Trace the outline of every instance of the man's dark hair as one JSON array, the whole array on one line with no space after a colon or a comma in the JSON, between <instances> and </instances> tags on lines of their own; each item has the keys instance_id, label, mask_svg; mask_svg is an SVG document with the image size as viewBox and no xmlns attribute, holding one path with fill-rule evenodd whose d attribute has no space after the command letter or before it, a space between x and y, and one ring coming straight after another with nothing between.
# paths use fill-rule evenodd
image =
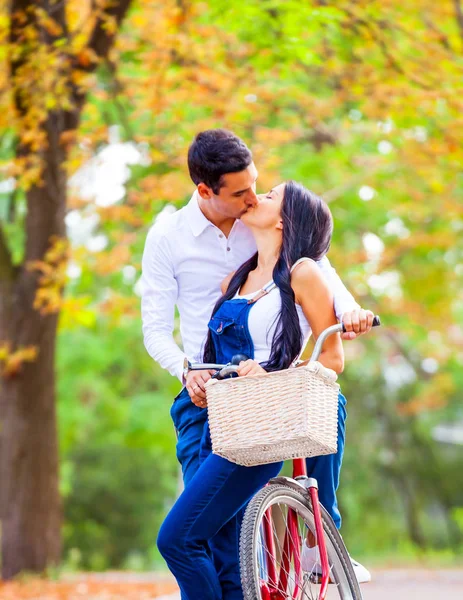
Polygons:
<instances>
[{"instance_id":1,"label":"man's dark hair","mask_svg":"<svg viewBox=\"0 0 463 600\"><path fill-rule=\"evenodd\" d=\"M223 184L223 176L228 173L233 173L245 170L252 163L252 153L241 139L228 130L222 129L212 129L198 133L189 149L188 156L188 166L191 179L197 185L202 182L214 191L217 195Z\"/></svg>"}]
</instances>

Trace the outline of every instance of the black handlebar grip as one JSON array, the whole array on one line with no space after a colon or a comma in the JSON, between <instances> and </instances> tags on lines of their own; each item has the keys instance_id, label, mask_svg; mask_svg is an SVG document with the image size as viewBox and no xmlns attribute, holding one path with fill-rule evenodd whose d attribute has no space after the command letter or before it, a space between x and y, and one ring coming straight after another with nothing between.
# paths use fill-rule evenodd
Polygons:
<instances>
[{"instance_id":1,"label":"black handlebar grip","mask_svg":"<svg viewBox=\"0 0 463 600\"><path fill-rule=\"evenodd\" d=\"M250 358L249 357L243 354L237 354L232 357L231 362L232 365L239 365L242 361L244 362L248 360Z\"/></svg>"},{"instance_id":2,"label":"black handlebar grip","mask_svg":"<svg viewBox=\"0 0 463 600\"><path fill-rule=\"evenodd\" d=\"M377 327L381 325L380 317L377 315L376 315L373 320L372 326L375 327ZM346 331L344 324L342 322L342 330L344 334Z\"/></svg>"}]
</instances>

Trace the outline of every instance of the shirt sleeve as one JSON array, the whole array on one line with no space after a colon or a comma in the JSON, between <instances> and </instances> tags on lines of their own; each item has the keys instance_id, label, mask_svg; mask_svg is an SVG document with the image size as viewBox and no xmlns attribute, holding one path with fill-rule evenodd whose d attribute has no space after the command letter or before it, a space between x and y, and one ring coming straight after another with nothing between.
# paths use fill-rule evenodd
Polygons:
<instances>
[{"instance_id":1,"label":"shirt sleeve","mask_svg":"<svg viewBox=\"0 0 463 600\"><path fill-rule=\"evenodd\" d=\"M351 293L349 292L326 256L317 263L327 280L333 293L334 299L334 307L337 319L341 322L342 315L346 312L361 308L355 300Z\"/></svg>"},{"instance_id":2,"label":"shirt sleeve","mask_svg":"<svg viewBox=\"0 0 463 600\"><path fill-rule=\"evenodd\" d=\"M160 232L158 227L153 226L149 232L146 241L142 260L141 301L142 327L145 347L152 358L182 382L184 353L175 342L173 337L175 309L178 293L178 288L170 253L167 238Z\"/></svg>"}]
</instances>

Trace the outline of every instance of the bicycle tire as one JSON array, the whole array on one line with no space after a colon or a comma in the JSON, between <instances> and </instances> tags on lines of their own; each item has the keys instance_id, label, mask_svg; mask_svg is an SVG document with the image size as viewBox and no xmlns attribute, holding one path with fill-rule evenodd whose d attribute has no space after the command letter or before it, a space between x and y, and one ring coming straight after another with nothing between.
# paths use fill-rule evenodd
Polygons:
<instances>
[{"instance_id":1,"label":"bicycle tire","mask_svg":"<svg viewBox=\"0 0 463 600\"><path fill-rule=\"evenodd\" d=\"M271 483L258 492L249 503L243 519L240 537L240 566L242 587L245 600L262 600L259 573L261 567L258 563L259 533L263 517L269 507L282 503L295 510L309 527L313 524L313 514L310 499L307 492L295 482L291 484ZM362 595L352 565L351 561L342 539L332 519L322 505L320 505L324 532L330 564L336 564L336 570L332 572L332 576L336 575L339 581L334 581L340 596L334 595L344 600L362 600ZM302 590L305 595L299 594L301 600L313 597ZM291 594L287 598L294 598Z\"/></svg>"}]
</instances>

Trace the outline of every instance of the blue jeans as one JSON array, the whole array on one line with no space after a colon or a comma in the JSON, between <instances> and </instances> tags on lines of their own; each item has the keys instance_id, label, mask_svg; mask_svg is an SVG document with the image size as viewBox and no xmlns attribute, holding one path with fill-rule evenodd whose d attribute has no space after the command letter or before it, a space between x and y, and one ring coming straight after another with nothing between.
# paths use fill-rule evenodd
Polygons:
<instances>
[{"instance_id":1,"label":"blue jeans","mask_svg":"<svg viewBox=\"0 0 463 600\"><path fill-rule=\"evenodd\" d=\"M159 550L176 578L182 593L182 600L243 600L240 578L239 561L239 550L240 520L237 516L256 492L281 471L282 462L253 467L239 466L211 453L207 423L201 451L201 464L163 523L159 533L157 542Z\"/></svg>"},{"instance_id":2,"label":"blue jeans","mask_svg":"<svg viewBox=\"0 0 463 600\"><path fill-rule=\"evenodd\" d=\"M210 453L210 440L206 424L207 410L197 408L191 401L187 391L183 390L175 400L170 412L178 435L177 457L181 465L186 488L167 517L159 533L158 546L169 567L176 577L182 592L182 600L208 599L241 600L242 594L239 584L239 558L238 545L241 520L247 500L275 474L271 465L250 468L240 467ZM318 479L320 500L332 517L337 527L341 526L341 517L337 505L336 494L344 447L346 401L343 395L339 393L338 428L338 450L336 454L306 459L308 475ZM222 589L222 595L204 595L204 577L210 583L210 594L216 594L218 589ZM263 469L260 473L254 474L254 469ZM225 524L224 516L230 518ZM221 505L216 509L216 501Z\"/></svg>"}]
</instances>

